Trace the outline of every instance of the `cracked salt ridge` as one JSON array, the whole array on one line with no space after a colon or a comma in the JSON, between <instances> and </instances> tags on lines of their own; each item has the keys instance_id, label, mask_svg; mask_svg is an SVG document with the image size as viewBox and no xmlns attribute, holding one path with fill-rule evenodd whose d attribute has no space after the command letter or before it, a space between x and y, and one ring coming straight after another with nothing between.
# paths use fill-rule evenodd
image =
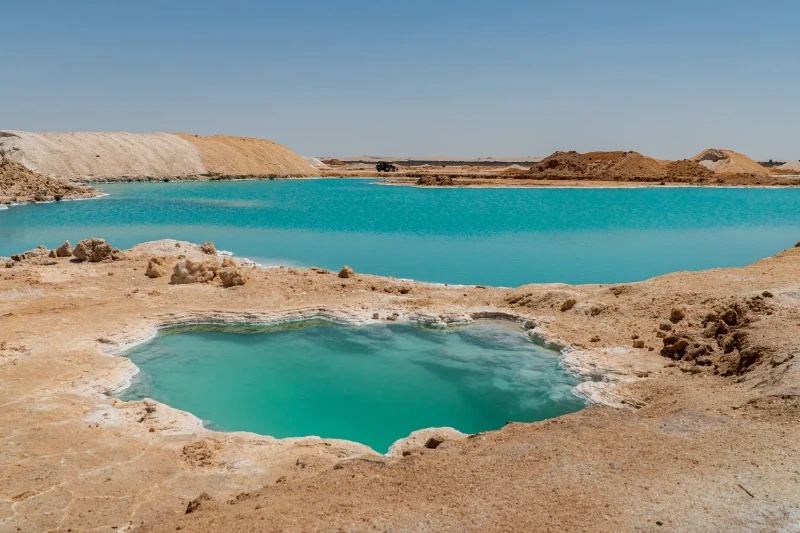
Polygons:
<instances>
[{"instance_id":1,"label":"cracked salt ridge","mask_svg":"<svg viewBox=\"0 0 800 533\"><path fill-rule=\"evenodd\" d=\"M312 320L323 321L338 325L365 325L383 322L371 318L372 311L355 312L337 311L316 308L281 312L273 314L269 313L199 313L171 319L165 317L154 325L143 335L133 338L114 349L103 351L112 356L119 356L155 338L160 330L186 325L279 326ZM578 378L602 381L584 381L575 386L570 392L594 405L605 405L616 408L629 407L613 391L617 384L638 379L632 376L626 376L609 366L598 366L589 358L575 356L579 351L573 350L563 343L530 328L525 332L534 344L557 352L562 368ZM485 319L513 322L521 326L529 318L502 311L475 311L448 317L430 315L400 316L396 322L445 328L467 326L478 320ZM118 394L131 386L132 379L141 370L129 359L129 372L117 376L121 380L116 387L108 387L104 395ZM179 410L167 405L167 407L185 413L188 426L177 429L196 430L198 425L207 431L216 431L206 427L200 418L189 412ZM417 433L442 428L422 428L399 440L395 444L412 438ZM256 436L275 438L250 432L235 432L240 433L251 433ZM592 350L583 350L586 355ZM286 438L293 439L311 436Z\"/></svg>"}]
</instances>

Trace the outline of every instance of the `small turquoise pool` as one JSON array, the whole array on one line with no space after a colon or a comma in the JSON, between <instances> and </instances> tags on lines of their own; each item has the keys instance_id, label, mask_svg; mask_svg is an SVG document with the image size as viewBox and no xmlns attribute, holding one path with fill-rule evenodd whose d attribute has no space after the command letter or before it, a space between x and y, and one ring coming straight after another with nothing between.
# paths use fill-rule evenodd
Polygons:
<instances>
[{"instance_id":1,"label":"small turquoise pool","mask_svg":"<svg viewBox=\"0 0 800 533\"><path fill-rule=\"evenodd\" d=\"M283 327L186 327L169 329L127 355L142 371L121 397L127 400L149 397L198 416L212 428L225 431L247 431L281 438L309 436L344 439L363 443L382 453L395 441L423 428L449 426L468 434L499 428L509 421L537 421L577 411L586 405L570 391L579 381L559 366L558 354L536 345L516 326L490 321L455 330L424 329L404 324L377 324L360 327L348 327L319 322L307 322Z\"/></svg>"}]
</instances>

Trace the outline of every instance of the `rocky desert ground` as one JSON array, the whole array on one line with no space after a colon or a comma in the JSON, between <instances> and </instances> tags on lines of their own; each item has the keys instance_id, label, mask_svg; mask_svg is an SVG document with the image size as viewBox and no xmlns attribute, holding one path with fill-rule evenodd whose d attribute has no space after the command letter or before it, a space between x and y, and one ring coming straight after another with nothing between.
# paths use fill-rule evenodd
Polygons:
<instances>
[{"instance_id":1,"label":"rocky desert ground","mask_svg":"<svg viewBox=\"0 0 800 533\"><path fill-rule=\"evenodd\" d=\"M239 260L218 256L214 246L164 240L121 251L98 238L49 250L42 247L1 260L0 279L0 531L413 531L797 531L800 517L800 248L792 248L743 268L675 273L638 283L611 285L528 285L512 289L431 285L352 272L286 268L261 269ZM158 327L184 323L270 323L315 317L350 323L397 319L443 327L483 318L515 321L537 341L561 345L563 365L590 379L578 389L593 404L578 413L536 423L511 423L499 431L467 436L437 429L414 436L386 457L356 443L309 438L279 440L247 433L219 433L205 429L194 416L153 401L123 402L107 396L125 386L136 369L121 353L132 344L149 339Z\"/></svg>"}]
</instances>

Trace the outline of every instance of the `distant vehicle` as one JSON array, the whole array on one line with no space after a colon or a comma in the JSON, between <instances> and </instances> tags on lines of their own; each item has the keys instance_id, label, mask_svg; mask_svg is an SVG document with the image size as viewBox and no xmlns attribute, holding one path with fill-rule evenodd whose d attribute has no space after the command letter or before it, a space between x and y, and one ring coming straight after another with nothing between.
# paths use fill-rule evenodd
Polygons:
<instances>
[{"instance_id":1,"label":"distant vehicle","mask_svg":"<svg viewBox=\"0 0 800 533\"><path fill-rule=\"evenodd\" d=\"M378 162L376 166L376 170L379 172L395 172L398 170L396 166L394 164L386 162Z\"/></svg>"}]
</instances>

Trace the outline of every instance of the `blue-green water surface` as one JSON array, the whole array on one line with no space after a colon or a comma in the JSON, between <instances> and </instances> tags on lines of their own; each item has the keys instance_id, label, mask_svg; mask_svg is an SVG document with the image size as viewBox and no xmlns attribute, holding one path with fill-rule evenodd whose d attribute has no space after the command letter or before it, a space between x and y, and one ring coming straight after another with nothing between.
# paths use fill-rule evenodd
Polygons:
<instances>
[{"instance_id":1,"label":"blue-green water surface","mask_svg":"<svg viewBox=\"0 0 800 533\"><path fill-rule=\"evenodd\" d=\"M357 328L311 322L273 329L189 328L166 330L155 339L127 354L142 371L122 395L124 399L152 398L194 414L216 429L249 431L277 437L317 436L357 441L384 453L394 441L422 428L448 426L470 433L500 428L508 421L536 421L579 410L586 404L570 392L578 381L560 367L556 353L537 347L519 328L493 322L481 323L456 331L424 329L402 324L375 324Z\"/></svg>"},{"instance_id":2,"label":"blue-green water surface","mask_svg":"<svg viewBox=\"0 0 800 533\"><path fill-rule=\"evenodd\" d=\"M430 189L373 185L373 180L356 179L217 182L179 182L100 185L110 196L99 200L20 206L0 211L0 255L10 255L44 244L51 248L69 238L73 243L85 237L103 237L122 249L147 240L173 238L195 242L214 241L218 247L265 264L286 264L337 269L347 263L356 271L436 282L514 286L530 282L608 283L640 280L672 271L744 265L792 246L800 237L800 189L649 188L633 189Z\"/></svg>"}]
</instances>

